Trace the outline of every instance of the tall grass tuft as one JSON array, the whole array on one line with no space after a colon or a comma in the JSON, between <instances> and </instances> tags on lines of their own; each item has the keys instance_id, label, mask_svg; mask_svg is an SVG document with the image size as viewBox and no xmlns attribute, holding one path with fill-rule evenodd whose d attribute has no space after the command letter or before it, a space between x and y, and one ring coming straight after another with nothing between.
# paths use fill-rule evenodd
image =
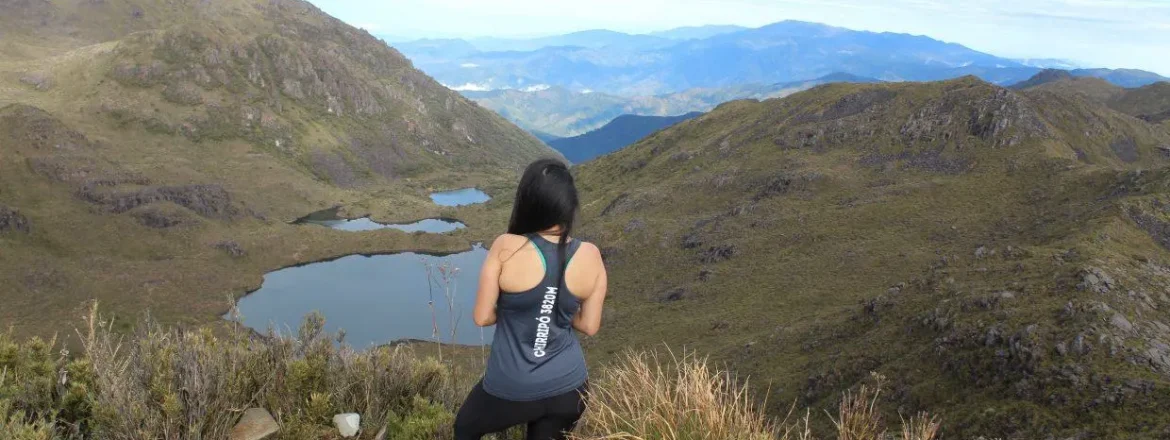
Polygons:
<instances>
[{"instance_id":1,"label":"tall grass tuft","mask_svg":"<svg viewBox=\"0 0 1170 440\"><path fill-rule=\"evenodd\" d=\"M690 355L676 357L672 354L666 364L657 353L627 353L617 362L600 371L593 381L589 397L589 406L578 433L574 438L580 440L655 440L722 439L762 440L775 438L777 429L755 406L745 386L738 385L731 373L711 368L706 359Z\"/></svg>"},{"instance_id":2,"label":"tall grass tuft","mask_svg":"<svg viewBox=\"0 0 1170 440\"><path fill-rule=\"evenodd\" d=\"M864 383L856 392L846 390L839 405L838 416L832 420L838 431L838 440L882 440L885 436L886 431L884 422L877 408L877 402L885 379L879 375L872 375L877 385L873 386Z\"/></svg>"}]
</instances>

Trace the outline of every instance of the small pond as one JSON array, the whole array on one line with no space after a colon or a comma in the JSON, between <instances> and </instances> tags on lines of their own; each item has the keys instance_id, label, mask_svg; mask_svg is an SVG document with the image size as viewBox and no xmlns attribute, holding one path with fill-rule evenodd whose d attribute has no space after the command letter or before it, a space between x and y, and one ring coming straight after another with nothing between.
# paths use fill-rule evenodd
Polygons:
<instances>
[{"instance_id":1,"label":"small pond","mask_svg":"<svg viewBox=\"0 0 1170 440\"><path fill-rule=\"evenodd\" d=\"M443 342L473 345L481 344L481 330L473 324L472 315L479 272L487 251L482 246L476 245L472 250L461 253L439 256L416 253L403 253L371 256L353 255L329 261L282 269L266 274L261 288L241 299L237 305L244 325L265 333L270 324L282 333L295 332L305 315L318 310L325 316L327 331L345 330L347 342L356 348L365 348L404 339L432 340L432 314L428 302L433 294L440 334ZM453 278L456 325L455 340L451 339L449 310L437 267L444 264L460 269ZM490 343L494 330L490 327L482 330L483 343ZM424 262L429 262L435 269L429 282Z\"/></svg>"},{"instance_id":2,"label":"small pond","mask_svg":"<svg viewBox=\"0 0 1170 440\"><path fill-rule=\"evenodd\" d=\"M456 190L432 193L430 196L435 203L441 206L450 206L455 207L483 203L489 201L491 197L479 189L473 188L467 188Z\"/></svg>"},{"instance_id":3,"label":"small pond","mask_svg":"<svg viewBox=\"0 0 1170 440\"><path fill-rule=\"evenodd\" d=\"M307 224L324 226L339 230L355 232L385 229L393 229L411 233L415 232L438 233L445 233L464 228L467 226L457 220L436 218L417 221L412 223L394 224L384 224L373 221L367 217L356 219L345 219L337 216L340 208L336 207L314 213L295 221L294 224Z\"/></svg>"}]
</instances>

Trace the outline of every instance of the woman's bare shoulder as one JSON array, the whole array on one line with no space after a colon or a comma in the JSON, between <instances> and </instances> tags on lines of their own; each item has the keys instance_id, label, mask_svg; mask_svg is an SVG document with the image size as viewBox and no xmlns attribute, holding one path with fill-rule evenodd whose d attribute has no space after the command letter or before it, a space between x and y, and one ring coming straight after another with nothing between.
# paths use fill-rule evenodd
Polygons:
<instances>
[{"instance_id":1,"label":"woman's bare shoulder","mask_svg":"<svg viewBox=\"0 0 1170 440\"><path fill-rule=\"evenodd\" d=\"M593 259L599 262L602 260L600 250L595 244L587 241L582 240L577 251L578 255L585 257L589 259Z\"/></svg>"},{"instance_id":2,"label":"woman's bare shoulder","mask_svg":"<svg viewBox=\"0 0 1170 440\"><path fill-rule=\"evenodd\" d=\"M506 233L498 236L492 243L491 249L495 249L497 246L510 247L515 247L518 245L526 244L528 240L527 237L520 235Z\"/></svg>"}]
</instances>

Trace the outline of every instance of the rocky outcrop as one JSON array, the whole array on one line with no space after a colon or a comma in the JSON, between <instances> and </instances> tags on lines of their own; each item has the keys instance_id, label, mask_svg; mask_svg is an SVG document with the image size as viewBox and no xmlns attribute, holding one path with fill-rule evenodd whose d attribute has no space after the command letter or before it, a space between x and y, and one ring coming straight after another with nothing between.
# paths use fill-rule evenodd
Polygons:
<instances>
[{"instance_id":1,"label":"rocky outcrop","mask_svg":"<svg viewBox=\"0 0 1170 440\"><path fill-rule=\"evenodd\" d=\"M226 253L233 258L238 258L246 256L246 252L240 244L233 240L225 240L215 244L214 247Z\"/></svg>"},{"instance_id":2,"label":"rocky outcrop","mask_svg":"<svg viewBox=\"0 0 1170 440\"><path fill-rule=\"evenodd\" d=\"M0 204L0 233L11 232L29 233L31 229L31 225L27 218L18 211L10 208L4 205Z\"/></svg>"},{"instance_id":3,"label":"rocky outcrop","mask_svg":"<svg viewBox=\"0 0 1170 440\"><path fill-rule=\"evenodd\" d=\"M89 202L107 206L113 213L123 213L148 204L165 201L184 207L204 217L219 219L230 219L240 215L241 211L233 204L231 196L222 186L213 184L195 184L191 185L151 187L128 191L106 191L99 185L90 184L84 186L78 190L79 197Z\"/></svg>"}]
</instances>

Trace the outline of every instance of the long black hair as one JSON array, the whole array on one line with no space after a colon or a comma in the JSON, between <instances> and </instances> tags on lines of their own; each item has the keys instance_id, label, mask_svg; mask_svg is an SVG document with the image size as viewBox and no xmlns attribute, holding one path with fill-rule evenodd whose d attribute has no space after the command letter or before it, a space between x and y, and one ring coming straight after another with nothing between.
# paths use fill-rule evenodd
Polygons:
<instances>
[{"instance_id":1,"label":"long black hair","mask_svg":"<svg viewBox=\"0 0 1170 440\"><path fill-rule=\"evenodd\" d=\"M579 205L578 195L573 178L567 166L561 161L554 159L541 159L529 165L522 176L516 194L513 209L507 233L518 235L525 235L542 232L560 226L560 231L557 246L558 261L560 266L557 286L559 291L564 282L568 238L572 232Z\"/></svg>"}]
</instances>

